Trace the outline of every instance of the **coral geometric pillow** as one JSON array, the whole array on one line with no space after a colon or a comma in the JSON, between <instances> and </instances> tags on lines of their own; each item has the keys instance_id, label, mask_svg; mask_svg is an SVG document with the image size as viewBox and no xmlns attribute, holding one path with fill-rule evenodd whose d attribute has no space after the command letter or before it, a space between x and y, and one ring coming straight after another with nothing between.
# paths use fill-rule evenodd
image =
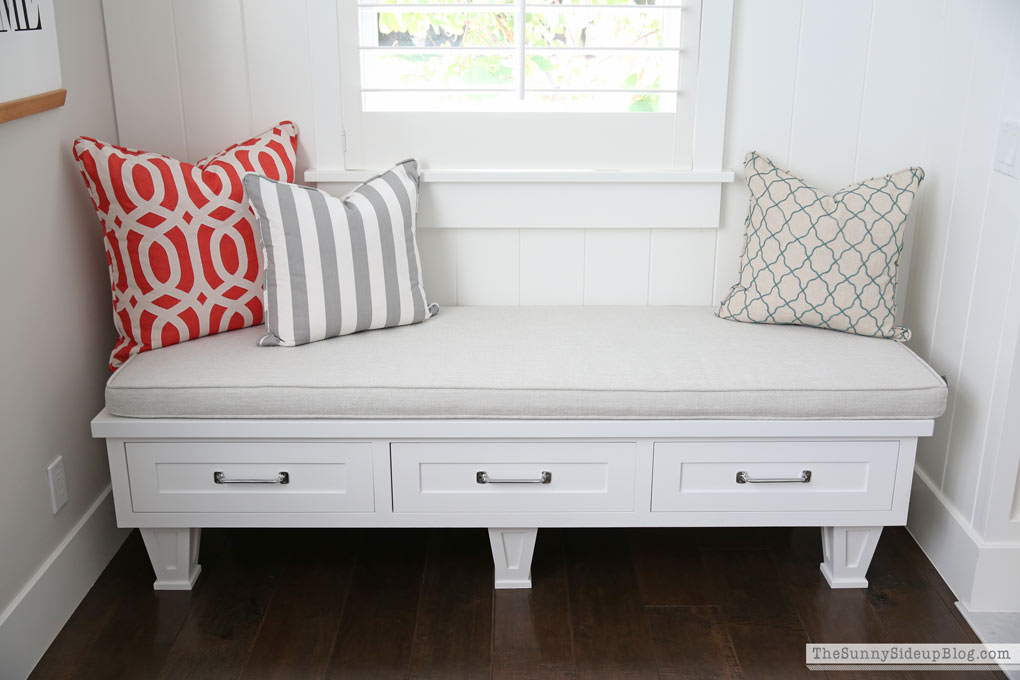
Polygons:
<instances>
[{"instance_id":1,"label":"coral geometric pillow","mask_svg":"<svg viewBox=\"0 0 1020 680\"><path fill-rule=\"evenodd\" d=\"M119 336L109 361L113 371L134 354L207 335L259 324L263 319L261 248L253 215L244 194L242 178L249 171L287 182L294 181L297 138L297 126L285 120L266 132L191 165L159 154L135 151L82 136L74 141L73 153L104 229L104 240L110 272L115 324Z\"/></svg>"},{"instance_id":2,"label":"coral geometric pillow","mask_svg":"<svg viewBox=\"0 0 1020 680\"><path fill-rule=\"evenodd\" d=\"M895 326L896 311L895 300L899 259L903 244L903 226L924 174L922 169L914 167L862 181L828 196L755 152L750 152L745 159L745 176L751 196L738 281L720 304L718 317L745 322L806 325L883 338L909 339L909 329Z\"/></svg>"}]
</instances>

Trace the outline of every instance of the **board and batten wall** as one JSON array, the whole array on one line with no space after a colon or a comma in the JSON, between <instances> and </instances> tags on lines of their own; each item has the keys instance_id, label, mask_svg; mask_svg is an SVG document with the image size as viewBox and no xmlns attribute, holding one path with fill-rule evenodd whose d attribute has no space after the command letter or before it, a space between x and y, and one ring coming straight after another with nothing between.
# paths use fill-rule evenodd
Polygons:
<instances>
[{"instance_id":1,"label":"board and batten wall","mask_svg":"<svg viewBox=\"0 0 1020 680\"><path fill-rule=\"evenodd\" d=\"M918 211L912 271L903 319L915 334L909 345L947 378L950 390L946 414L936 421L934 436L919 441L917 468L908 526L964 604L973 611L1020 611L1020 455L1020 265L1020 180L992 170L1001 120L1020 120L1020 3L1016 0L985 0L981 2L951 1L945 4L928 53L920 57L927 64L924 112L925 142L920 162L928 173L923 199Z\"/></svg>"},{"instance_id":2,"label":"board and batten wall","mask_svg":"<svg viewBox=\"0 0 1020 680\"><path fill-rule=\"evenodd\" d=\"M737 182L724 186L719 229L649 229L638 223L623 229L420 229L419 238L427 293L440 304L484 305L587 304L716 304L736 278L747 199L741 170L744 154L753 148L826 190L912 165L922 165L928 174L910 220L898 298L904 320L915 329L911 346L949 378L952 394L949 411L920 450L918 493L925 512L912 515L911 528L965 602L971 603L974 569L961 568L943 537L959 528L977 553L987 541L1020 541L1012 502L1020 437L1005 408L1020 404L1012 366L1018 325L1016 273L1017 181L989 172L997 121L1016 97L1017 0L735 0L724 167L737 172ZM194 161L286 118L300 125L299 172L316 166L313 73L307 37L309 0L282 3L269 0L151 0L104 0L108 42L121 143Z\"/></svg>"},{"instance_id":3,"label":"board and batten wall","mask_svg":"<svg viewBox=\"0 0 1020 680\"><path fill-rule=\"evenodd\" d=\"M540 304L714 304L735 278L747 197L739 173L745 152L755 148L831 190L857 179L918 163L923 136L919 125L921 84L902 71L922 50L926 31L901 28L933 13L925 0L901 0L829 2L822 0L774 0L767 2L736 2L724 168L738 171L738 182L724 187L721 229L649 229L638 223L623 229L422 229L419 236L427 293L440 304L495 305ZM309 0L282 3L269 0L156 0L139 4L130 0L104 0L121 143L194 161L284 119L292 119L300 126L299 172L315 166L314 84L307 39ZM613 143L610 134L592 143Z\"/></svg>"}]
</instances>

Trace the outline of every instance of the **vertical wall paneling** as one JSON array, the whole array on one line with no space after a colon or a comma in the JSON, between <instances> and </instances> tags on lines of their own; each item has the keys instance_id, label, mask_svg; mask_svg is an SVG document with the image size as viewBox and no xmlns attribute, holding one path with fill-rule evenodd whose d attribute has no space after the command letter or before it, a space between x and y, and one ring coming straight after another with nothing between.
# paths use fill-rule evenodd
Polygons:
<instances>
[{"instance_id":1,"label":"vertical wall paneling","mask_svg":"<svg viewBox=\"0 0 1020 680\"><path fill-rule=\"evenodd\" d=\"M715 112L725 111L728 89L734 0L708 0L701 5L701 33L709 39L702 41L700 47L695 124L697 132L693 156L693 168L714 170L720 167L723 156L725 129L725 119Z\"/></svg>"},{"instance_id":2,"label":"vertical wall paneling","mask_svg":"<svg viewBox=\"0 0 1020 680\"><path fill-rule=\"evenodd\" d=\"M957 420L955 411L959 403L967 414L980 397L978 392L987 388L969 375L965 382L960 379L967 333L968 309L975 278L977 259L984 227L982 223L997 131L1005 64L1003 57L1008 51L1012 22L1003 22L1008 7L1012 6L1011 19L1018 4L1009 0L989 0L981 4L981 15L970 83L965 96L968 105L964 120L965 137L962 141L947 240L947 252L952 255L944 258L940 294L933 335L931 359L956 387L950 394L947 416L938 420L932 444L936 456L946 461L942 482L943 493L969 518L975 490L974 485L977 469L969 469L981 451L959 449L947 457L953 430L963 419Z\"/></svg>"},{"instance_id":3,"label":"vertical wall paneling","mask_svg":"<svg viewBox=\"0 0 1020 680\"><path fill-rule=\"evenodd\" d=\"M999 420L999 427L987 450L993 455L998 454L995 466L988 466L988 480L981 488L988 488L989 502L977 525L985 528L983 535L987 540L1020 542L1020 459L1015 452L1009 456L1009 447L1020 440L1020 420L1014 416L1020 409L1020 343L1015 332L1011 338L1013 350L1003 369L1011 369L1012 380L1004 381L999 411L1003 417ZM1014 303L1011 308L1013 319L1020 315L1020 284L1013 287Z\"/></svg>"},{"instance_id":4,"label":"vertical wall paneling","mask_svg":"<svg viewBox=\"0 0 1020 680\"><path fill-rule=\"evenodd\" d=\"M875 3L862 99L853 182L881 175L909 166L921 165L926 129L928 94L936 85L926 76L930 69L916 66L929 55L929 43L941 20L940 6L933 8L928 0L886 0ZM919 195L905 226L905 234L897 292L898 315L901 322L908 287L914 228L921 201Z\"/></svg>"},{"instance_id":5,"label":"vertical wall paneling","mask_svg":"<svg viewBox=\"0 0 1020 680\"><path fill-rule=\"evenodd\" d=\"M345 169L342 110L340 99L330 94L340 91L340 68L338 22L336 0L308 0L308 34L310 53L318 55L330 55L326 58L314 59L310 65L312 72L312 83L314 131L316 143L316 163L319 168Z\"/></svg>"},{"instance_id":6,"label":"vertical wall paneling","mask_svg":"<svg viewBox=\"0 0 1020 680\"><path fill-rule=\"evenodd\" d=\"M119 140L122 145L160 152L178 158L186 158L187 150L174 28L174 11L170 0L153 0L149 2L137 2L133 0L104 0L103 5L107 44L116 110Z\"/></svg>"},{"instance_id":7,"label":"vertical wall paneling","mask_svg":"<svg viewBox=\"0 0 1020 680\"><path fill-rule=\"evenodd\" d=\"M933 90L927 98L930 103L926 124L928 130L922 162L926 172L918 214L922 232L914 241L912 253L911 285L908 291L908 301L904 311L904 320L914 333L910 345L926 357L930 352L940 288L940 272L946 249L946 242L957 174L957 161L962 143L964 118L968 99L963 96L945 97L939 83L957 83L960 87L969 82L976 42L980 4L967 0L946 0L942 13L943 20L933 36L929 50L923 61L930 65L927 71ZM919 450L919 461L931 478L941 483L942 465L927 466L924 454ZM956 46L951 50L942 49L947 43Z\"/></svg>"},{"instance_id":8,"label":"vertical wall paneling","mask_svg":"<svg viewBox=\"0 0 1020 680\"><path fill-rule=\"evenodd\" d=\"M422 267L422 279L428 301L437 303L442 306L457 304L457 230L425 229L417 231L417 239Z\"/></svg>"},{"instance_id":9,"label":"vertical wall paneling","mask_svg":"<svg viewBox=\"0 0 1020 680\"><path fill-rule=\"evenodd\" d=\"M790 130L799 47L803 0L775 0L765 3L752 0L738 0L733 25L733 38L724 166L737 172L737 181L723 187L721 228L715 231L714 288L712 303L718 302L736 279L748 199L742 175L743 158L748 151L757 150L784 166L788 164Z\"/></svg>"},{"instance_id":10,"label":"vertical wall paneling","mask_svg":"<svg viewBox=\"0 0 1020 680\"><path fill-rule=\"evenodd\" d=\"M984 319L977 330L991 330L996 321L1001 331L998 336L968 335L963 370L969 376L971 363L967 358L988 348L996 340L999 348L996 356L982 361L991 373L987 395L982 401L987 403L987 423L981 432L982 458L992 462L986 465L982 460L975 496L973 525L991 540L1009 538L1020 542L1020 522L1011 528L1003 525L1003 520L1011 515L1018 457L1007 450L1020 440L1020 436L1002 436L1020 409L1020 390L1014 397L1010 394L1020 383L1020 364L1015 363L1020 333L1020 267L1016 264L1020 253L1020 200L1015 197L1020 190L1017 180L993 173L992 183L1013 184L990 192L986 221L997 220L1000 225L1012 225L1013 229L996 229L988 238L979 260L971 316ZM977 437L957 438L958 429L954 429L954 439L949 443L957 447L970 445Z\"/></svg>"},{"instance_id":11,"label":"vertical wall paneling","mask_svg":"<svg viewBox=\"0 0 1020 680\"><path fill-rule=\"evenodd\" d=\"M873 6L872 0L851 0L835 3L824 0L805 0L800 36L795 100L792 119L789 160L792 170L826 191L834 191L848 184L853 178L870 37Z\"/></svg>"},{"instance_id":12,"label":"vertical wall paneling","mask_svg":"<svg viewBox=\"0 0 1020 680\"><path fill-rule=\"evenodd\" d=\"M519 305L519 283L520 267L519 260L520 230L509 229L475 230L457 230L457 293L458 305Z\"/></svg>"},{"instance_id":13,"label":"vertical wall paneling","mask_svg":"<svg viewBox=\"0 0 1020 680\"><path fill-rule=\"evenodd\" d=\"M583 230L560 229L522 229L520 233L520 305L580 305L584 302L585 250L585 234Z\"/></svg>"},{"instance_id":14,"label":"vertical wall paneling","mask_svg":"<svg viewBox=\"0 0 1020 680\"><path fill-rule=\"evenodd\" d=\"M987 244L989 248L1001 248L1007 252L1009 272L1003 299L974 300L981 314L1003 317L1003 330L991 399L991 409L984 455L995 461L995 465L983 465L977 493L977 499L988 498L988 504L976 506L974 526L985 528L984 535L990 540L1020 540L1020 457L1015 450L1020 438L1020 425L1015 415L1020 412L1020 265L1017 261L1020 256L1020 180L993 172L990 181L989 200L985 220L999 220L1002 233ZM1001 119L1020 119L1020 14L1014 21L1010 64L1006 74ZM978 279L974 290L981 290L987 284ZM1013 241L1011 246L1006 242L1010 237ZM987 263L979 262L979 268Z\"/></svg>"},{"instance_id":15,"label":"vertical wall paneling","mask_svg":"<svg viewBox=\"0 0 1020 680\"><path fill-rule=\"evenodd\" d=\"M585 261L584 305L643 305L648 303L648 282L650 246L650 230L592 230L586 232Z\"/></svg>"},{"instance_id":16,"label":"vertical wall paneling","mask_svg":"<svg viewBox=\"0 0 1020 680\"><path fill-rule=\"evenodd\" d=\"M998 377L996 370L1003 330L1003 310L1007 297L1015 235L1003 226L1016 224L1020 190L1015 179L990 171L996 141L1003 99L1006 69L1015 50L1016 20L1020 4L1009 0L993 1L988 3L996 19L984 18L983 40L976 53L976 63L983 67L975 70L973 95L983 104L968 114L975 132L974 145L968 148L980 153L972 159L975 171L966 180L983 179L982 183L964 187L968 195L957 200L960 217L982 225L976 239L971 232L974 265L970 278L961 289L959 302L965 306L959 373L961 377L953 406L952 427L947 445L953 454L947 461L943 493L969 517L973 517L978 478L981 468L993 386ZM963 234L966 222L960 222L954 232ZM952 271L948 262L945 271Z\"/></svg>"},{"instance_id":17,"label":"vertical wall paneling","mask_svg":"<svg viewBox=\"0 0 1020 680\"><path fill-rule=\"evenodd\" d=\"M905 319L917 334L910 344L948 379L950 390L946 413L936 421L933 437L922 439L918 451L919 483L932 488L920 494L938 501L907 523L970 611L1020 609L1015 576L1020 566L1020 485L1017 478L1020 461L1020 427L1015 416L1020 398L1020 270L1016 261L1020 251L1020 181L992 171L998 128L1003 119L1020 117L1020 4L1013 0L946 0L926 58L921 61L928 77L923 165L928 175L916 224L911 280Z\"/></svg>"},{"instance_id":18,"label":"vertical wall paneling","mask_svg":"<svg viewBox=\"0 0 1020 680\"><path fill-rule=\"evenodd\" d=\"M272 0L243 0L243 11L253 124L257 130L263 130L284 119L295 121L300 128L297 178L301 177L304 171L315 164L315 134L312 77L313 70L309 54L308 0L295 0L283 3Z\"/></svg>"},{"instance_id":19,"label":"vertical wall paneling","mask_svg":"<svg viewBox=\"0 0 1020 680\"><path fill-rule=\"evenodd\" d=\"M944 280L942 274L946 254L957 181L960 171L958 161L964 142L964 121L967 111L968 97L938 97L938 105L929 109L928 133L923 158L926 173L912 258L911 284L903 318L914 334L910 344L940 372L947 375L953 359L945 354L932 355L936 319ZM955 50L933 49L929 56L932 72L938 74L940 79L967 87L973 70L980 10L980 4L964 0L948 0L943 13L944 20L933 42L937 45L955 43ZM947 450L941 436L919 440L916 464L941 488ZM947 292L953 294L951 285Z\"/></svg>"},{"instance_id":20,"label":"vertical wall paneling","mask_svg":"<svg viewBox=\"0 0 1020 680\"><path fill-rule=\"evenodd\" d=\"M187 151L186 158L193 161L217 152L242 140L253 131L241 5L240 0L223 0L211 3L200 0L173 0L173 19Z\"/></svg>"},{"instance_id":21,"label":"vertical wall paneling","mask_svg":"<svg viewBox=\"0 0 1020 680\"><path fill-rule=\"evenodd\" d=\"M714 230L652 230L651 235L648 296L648 305L713 305L712 280L716 234Z\"/></svg>"},{"instance_id":22,"label":"vertical wall paneling","mask_svg":"<svg viewBox=\"0 0 1020 680\"><path fill-rule=\"evenodd\" d=\"M875 3L873 20L871 24L867 68L861 100L857 147L852 180L856 181L894 171L907 166L920 164L927 113L924 109L929 82L925 75L927 69L917 67L918 62L928 58L931 37L941 21L939 6L933 8L930 0L884 0Z\"/></svg>"}]
</instances>

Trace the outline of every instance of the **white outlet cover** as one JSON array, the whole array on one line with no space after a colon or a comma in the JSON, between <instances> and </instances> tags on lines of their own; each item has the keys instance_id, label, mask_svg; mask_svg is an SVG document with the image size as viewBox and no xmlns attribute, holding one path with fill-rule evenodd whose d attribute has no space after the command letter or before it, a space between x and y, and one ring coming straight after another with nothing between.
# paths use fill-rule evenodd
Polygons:
<instances>
[{"instance_id":1,"label":"white outlet cover","mask_svg":"<svg viewBox=\"0 0 1020 680\"><path fill-rule=\"evenodd\" d=\"M996 171L1014 178L1020 178L1020 121L1014 120L1003 120L1000 127L993 166Z\"/></svg>"},{"instance_id":2,"label":"white outlet cover","mask_svg":"<svg viewBox=\"0 0 1020 680\"><path fill-rule=\"evenodd\" d=\"M47 468L52 512L55 514L68 502L68 494L62 456L59 456L53 460Z\"/></svg>"}]
</instances>

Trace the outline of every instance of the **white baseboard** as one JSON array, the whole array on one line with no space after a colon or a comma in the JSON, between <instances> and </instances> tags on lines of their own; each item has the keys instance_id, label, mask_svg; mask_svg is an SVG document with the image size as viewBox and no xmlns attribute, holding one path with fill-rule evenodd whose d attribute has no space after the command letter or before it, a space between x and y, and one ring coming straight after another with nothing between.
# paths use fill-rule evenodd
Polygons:
<instances>
[{"instance_id":1,"label":"white baseboard","mask_svg":"<svg viewBox=\"0 0 1020 680\"><path fill-rule=\"evenodd\" d=\"M25 680L131 531L117 528L111 490L108 486L46 560L0 616L0 680Z\"/></svg>"},{"instance_id":2,"label":"white baseboard","mask_svg":"<svg viewBox=\"0 0 1020 680\"><path fill-rule=\"evenodd\" d=\"M1020 584L1016 577L1020 570L1020 544L986 542L925 474L921 469L915 469L907 528L916 541L960 601L971 612L1020 612Z\"/></svg>"}]
</instances>

